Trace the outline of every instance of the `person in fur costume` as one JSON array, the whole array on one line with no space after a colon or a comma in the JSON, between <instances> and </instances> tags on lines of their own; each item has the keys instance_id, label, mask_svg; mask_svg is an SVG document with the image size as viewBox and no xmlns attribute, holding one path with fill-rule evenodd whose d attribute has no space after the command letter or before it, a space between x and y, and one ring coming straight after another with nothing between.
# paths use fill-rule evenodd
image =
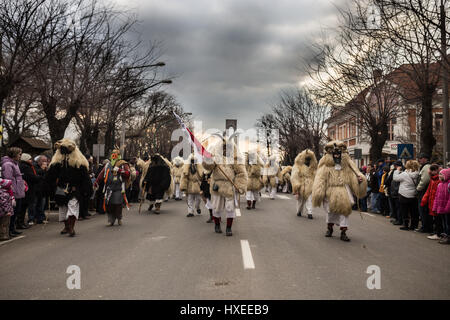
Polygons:
<instances>
[{"instance_id":1,"label":"person in fur costume","mask_svg":"<svg viewBox=\"0 0 450 320\"><path fill-rule=\"evenodd\" d=\"M282 192L285 193L289 193L291 188L290 186L291 184L291 178L292 166L285 166L282 170L280 174L281 178Z\"/></svg>"},{"instance_id":2,"label":"person in fur costume","mask_svg":"<svg viewBox=\"0 0 450 320\"><path fill-rule=\"evenodd\" d=\"M44 181L44 187L48 196L55 194L55 200L59 208L59 221L64 222L65 226L60 234L68 234L72 237L75 236L74 226L79 216L80 204L80 199L90 193L90 178L88 172L89 168L89 164L87 160L79 150L74 141L67 139L63 139L56 142L54 146L56 150L45 176Z\"/></svg>"},{"instance_id":3,"label":"person in fur costume","mask_svg":"<svg viewBox=\"0 0 450 320\"><path fill-rule=\"evenodd\" d=\"M182 194L180 191L180 187L181 179L183 171L184 162L183 158L178 156L173 159L173 175L175 194L175 200L180 201L178 200L182 200Z\"/></svg>"},{"instance_id":4,"label":"person in fur costume","mask_svg":"<svg viewBox=\"0 0 450 320\"><path fill-rule=\"evenodd\" d=\"M104 208L107 214L109 226L113 226L117 218L119 226L122 224L122 210L124 201L128 208L128 202L126 196L126 189L131 186L132 180L132 174L128 162L121 159L121 155L119 150L113 150L111 154L110 161L105 166L97 178L95 184L98 185L99 180L103 180L104 184ZM137 176L134 173L134 178Z\"/></svg>"},{"instance_id":5,"label":"person in fur costume","mask_svg":"<svg viewBox=\"0 0 450 320\"><path fill-rule=\"evenodd\" d=\"M170 168L162 156L158 154L154 154L151 158L148 164L147 170L144 170L146 173L143 181L145 186L145 190L147 193L147 198L150 202L150 205L147 211L151 211L155 206L154 214L159 214L160 212L161 204L163 201L166 192L168 191L171 184L171 177Z\"/></svg>"},{"instance_id":6,"label":"person in fur costume","mask_svg":"<svg viewBox=\"0 0 450 320\"><path fill-rule=\"evenodd\" d=\"M211 172L207 170L204 170L202 179L201 184L200 186L202 199L204 203L206 208L209 210L210 216L206 223L212 223L213 221L213 213L211 201L210 183L211 179Z\"/></svg>"},{"instance_id":7,"label":"person in fur costume","mask_svg":"<svg viewBox=\"0 0 450 320\"><path fill-rule=\"evenodd\" d=\"M180 187L181 191L187 194L187 198L188 212L187 217L194 217L194 209L199 214L201 214L200 204L201 198L200 194L201 192L201 183L203 175L203 168L201 164L197 163L196 159L192 153L187 160L187 164L184 164L183 169Z\"/></svg>"},{"instance_id":8,"label":"person in fur costume","mask_svg":"<svg viewBox=\"0 0 450 320\"><path fill-rule=\"evenodd\" d=\"M173 169L173 165L168 159L161 155L160 155L161 157L169 168L170 174L170 183L169 187L164 194L164 202L167 202L169 199L172 194L173 196L174 190L174 186Z\"/></svg>"},{"instance_id":9,"label":"person in fur costume","mask_svg":"<svg viewBox=\"0 0 450 320\"><path fill-rule=\"evenodd\" d=\"M333 232L333 224L340 225L341 233L340 239L344 241L351 241L346 234L349 224L349 216L352 211L352 207L354 203L353 194L359 199L364 197L366 193L367 181L364 175L360 173L356 166L350 157L345 144L341 141L330 141L325 147L325 154L319 162L318 169L314 181L312 193L312 198L313 206L316 207L323 205L327 213L327 227L326 237L331 237Z\"/></svg>"},{"instance_id":10,"label":"person in fur costume","mask_svg":"<svg viewBox=\"0 0 450 320\"><path fill-rule=\"evenodd\" d=\"M244 194L247 186L247 172L245 166L245 160L231 139L222 138L219 142L211 145L208 151L213 155L213 159L205 158L203 165L204 169L211 171L211 201L213 212L213 217L215 224L215 233L223 233L220 226L222 213L226 215L227 219L226 236L232 236L232 224L236 214L236 209L239 205L238 194Z\"/></svg>"},{"instance_id":11,"label":"person in fur costume","mask_svg":"<svg viewBox=\"0 0 450 320\"><path fill-rule=\"evenodd\" d=\"M293 192L297 199L297 216L301 216L305 208L308 218L309 219L313 219L312 200L312 191L313 185L318 163L313 150L307 149L297 155L294 162L294 166L292 170L291 180Z\"/></svg>"},{"instance_id":12,"label":"person in fur costume","mask_svg":"<svg viewBox=\"0 0 450 320\"><path fill-rule=\"evenodd\" d=\"M276 156L271 156L267 161L267 162L264 167L263 179L263 183L270 195L270 200L274 200L277 192L278 182L278 175L280 170L278 162Z\"/></svg>"},{"instance_id":13,"label":"person in fur costume","mask_svg":"<svg viewBox=\"0 0 450 320\"><path fill-rule=\"evenodd\" d=\"M246 194L247 206L246 210L255 209L256 203L260 198L260 191L263 187L263 182L261 177L263 168L264 168L264 164L257 154L251 155L247 153L245 162L246 164L246 168L248 176L247 190Z\"/></svg>"}]
</instances>

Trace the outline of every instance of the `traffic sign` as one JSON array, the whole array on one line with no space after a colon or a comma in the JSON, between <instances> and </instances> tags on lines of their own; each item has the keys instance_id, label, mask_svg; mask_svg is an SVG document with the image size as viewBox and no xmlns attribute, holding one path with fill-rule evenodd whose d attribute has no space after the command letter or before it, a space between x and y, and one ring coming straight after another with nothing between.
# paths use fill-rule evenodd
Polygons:
<instances>
[{"instance_id":1,"label":"traffic sign","mask_svg":"<svg viewBox=\"0 0 450 320\"><path fill-rule=\"evenodd\" d=\"M400 159L413 159L414 152L413 151L413 144L398 144L397 149L397 157Z\"/></svg>"}]
</instances>

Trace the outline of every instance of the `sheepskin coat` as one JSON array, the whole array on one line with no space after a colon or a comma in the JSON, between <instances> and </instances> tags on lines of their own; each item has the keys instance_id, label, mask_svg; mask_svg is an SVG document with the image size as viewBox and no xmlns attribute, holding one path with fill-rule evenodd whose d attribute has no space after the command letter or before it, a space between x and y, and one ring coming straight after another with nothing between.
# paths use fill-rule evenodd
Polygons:
<instances>
[{"instance_id":1,"label":"sheepskin coat","mask_svg":"<svg viewBox=\"0 0 450 320\"><path fill-rule=\"evenodd\" d=\"M261 159L258 156L256 163L252 164L249 163L248 158L248 154L246 157L246 168L248 176L247 191L257 191L261 190L263 186L262 177L262 172L264 165Z\"/></svg>"},{"instance_id":2,"label":"sheepskin coat","mask_svg":"<svg viewBox=\"0 0 450 320\"><path fill-rule=\"evenodd\" d=\"M330 141L325 148L326 153L320 161L313 184L312 197L313 206L318 207L322 205L325 199L328 203L330 212L346 216L350 215L352 211L352 205L350 196L346 186L350 189L350 192L357 196L358 200L366 195L367 183L366 177L358 170L355 164L351 159L348 153L346 145L340 141ZM336 170L332 152L335 143L342 153L341 159L340 170ZM357 177L361 177L362 181L360 184Z\"/></svg>"},{"instance_id":3,"label":"sheepskin coat","mask_svg":"<svg viewBox=\"0 0 450 320\"><path fill-rule=\"evenodd\" d=\"M317 169L318 163L316 158L314 152L309 149L306 149L297 155L295 159L294 164L291 175L291 182L292 186L293 194L298 194L303 199L307 199L312 193L313 184ZM310 163L308 167L305 163L305 161L308 156L310 159Z\"/></svg>"},{"instance_id":4,"label":"sheepskin coat","mask_svg":"<svg viewBox=\"0 0 450 320\"><path fill-rule=\"evenodd\" d=\"M202 181L203 173L203 166L198 163L193 164L195 167L195 173L191 173L191 163L192 155L183 167L182 175L181 179L180 190L189 194L200 194L201 190L200 186Z\"/></svg>"},{"instance_id":5,"label":"sheepskin coat","mask_svg":"<svg viewBox=\"0 0 450 320\"><path fill-rule=\"evenodd\" d=\"M280 168L277 160L275 156L271 156L268 160L264 167L263 178L263 185L266 186L270 183L270 186L274 188L277 186L276 179L276 178L280 172Z\"/></svg>"},{"instance_id":6,"label":"sheepskin coat","mask_svg":"<svg viewBox=\"0 0 450 320\"><path fill-rule=\"evenodd\" d=\"M211 177L210 190L212 195L218 195L227 198L233 198L234 196L233 185L220 170L221 169L229 179L231 179L238 189L236 192L242 192L241 194L245 193L248 181L248 177L245 165L245 159L234 144L234 154L232 163L227 162L223 163L224 162L221 156L222 152L222 142L211 145L208 150L213 156L213 161L207 159L202 163L204 169L212 172ZM218 188L215 192L214 190L214 185Z\"/></svg>"},{"instance_id":7,"label":"sheepskin coat","mask_svg":"<svg viewBox=\"0 0 450 320\"><path fill-rule=\"evenodd\" d=\"M62 139L55 143L56 151L52 158L51 162L44 179L44 194L48 196L53 196L57 188L58 187L69 191L69 193L63 195L55 194L55 200L59 206L66 205L73 198L80 200L85 197L90 195L92 191L90 178L88 173L89 167L89 163L72 140L66 139ZM63 154L60 150L61 147L69 150L70 154Z\"/></svg>"},{"instance_id":8,"label":"sheepskin coat","mask_svg":"<svg viewBox=\"0 0 450 320\"><path fill-rule=\"evenodd\" d=\"M172 167L174 183L176 184L180 184L183 171L184 162L183 158L179 157L177 157L173 159L172 164L173 162L173 167Z\"/></svg>"},{"instance_id":9,"label":"sheepskin coat","mask_svg":"<svg viewBox=\"0 0 450 320\"><path fill-rule=\"evenodd\" d=\"M168 189L165 191L169 194L173 194L174 190L174 180L172 176L173 174L173 167L171 162L160 154L156 154L161 157L161 159L165 162L169 169L170 173L170 185ZM151 165L151 159L146 162L142 162L138 160L138 162L137 162L139 166L142 166L142 174L140 182L140 186L141 190L143 188L143 184L147 175L148 170Z\"/></svg>"},{"instance_id":10,"label":"sheepskin coat","mask_svg":"<svg viewBox=\"0 0 450 320\"><path fill-rule=\"evenodd\" d=\"M289 183L291 179L292 166L287 166L283 168L280 175L281 177L280 182L283 184Z\"/></svg>"}]
</instances>

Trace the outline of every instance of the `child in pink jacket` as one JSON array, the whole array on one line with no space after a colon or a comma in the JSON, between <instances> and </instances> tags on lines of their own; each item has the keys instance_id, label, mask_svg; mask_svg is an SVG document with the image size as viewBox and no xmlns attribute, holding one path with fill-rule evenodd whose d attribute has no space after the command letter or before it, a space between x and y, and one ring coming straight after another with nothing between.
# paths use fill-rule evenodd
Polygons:
<instances>
[{"instance_id":1,"label":"child in pink jacket","mask_svg":"<svg viewBox=\"0 0 450 320\"><path fill-rule=\"evenodd\" d=\"M450 192L449 188L450 180L450 169L442 169L439 174L439 178L441 182L438 186L434 203L433 208L433 212L436 212L441 218L443 223L444 231L444 237L438 242L441 244L450 244Z\"/></svg>"}]
</instances>

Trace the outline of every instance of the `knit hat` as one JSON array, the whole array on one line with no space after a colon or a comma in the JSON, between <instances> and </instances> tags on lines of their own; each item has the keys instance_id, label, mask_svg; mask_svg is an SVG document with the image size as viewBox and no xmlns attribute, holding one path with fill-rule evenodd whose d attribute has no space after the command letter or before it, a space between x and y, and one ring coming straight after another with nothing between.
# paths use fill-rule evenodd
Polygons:
<instances>
[{"instance_id":1,"label":"knit hat","mask_svg":"<svg viewBox=\"0 0 450 320\"><path fill-rule=\"evenodd\" d=\"M21 160L22 161L28 161L32 159L31 155L27 153L22 153Z\"/></svg>"},{"instance_id":2,"label":"knit hat","mask_svg":"<svg viewBox=\"0 0 450 320\"><path fill-rule=\"evenodd\" d=\"M399 166L403 166L402 161L400 160L398 160L393 164Z\"/></svg>"},{"instance_id":3,"label":"knit hat","mask_svg":"<svg viewBox=\"0 0 450 320\"><path fill-rule=\"evenodd\" d=\"M446 181L450 179L450 169L444 169L439 172L439 173L443 175L445 179L445 181Z\"/></svg>"}]
</instances>

